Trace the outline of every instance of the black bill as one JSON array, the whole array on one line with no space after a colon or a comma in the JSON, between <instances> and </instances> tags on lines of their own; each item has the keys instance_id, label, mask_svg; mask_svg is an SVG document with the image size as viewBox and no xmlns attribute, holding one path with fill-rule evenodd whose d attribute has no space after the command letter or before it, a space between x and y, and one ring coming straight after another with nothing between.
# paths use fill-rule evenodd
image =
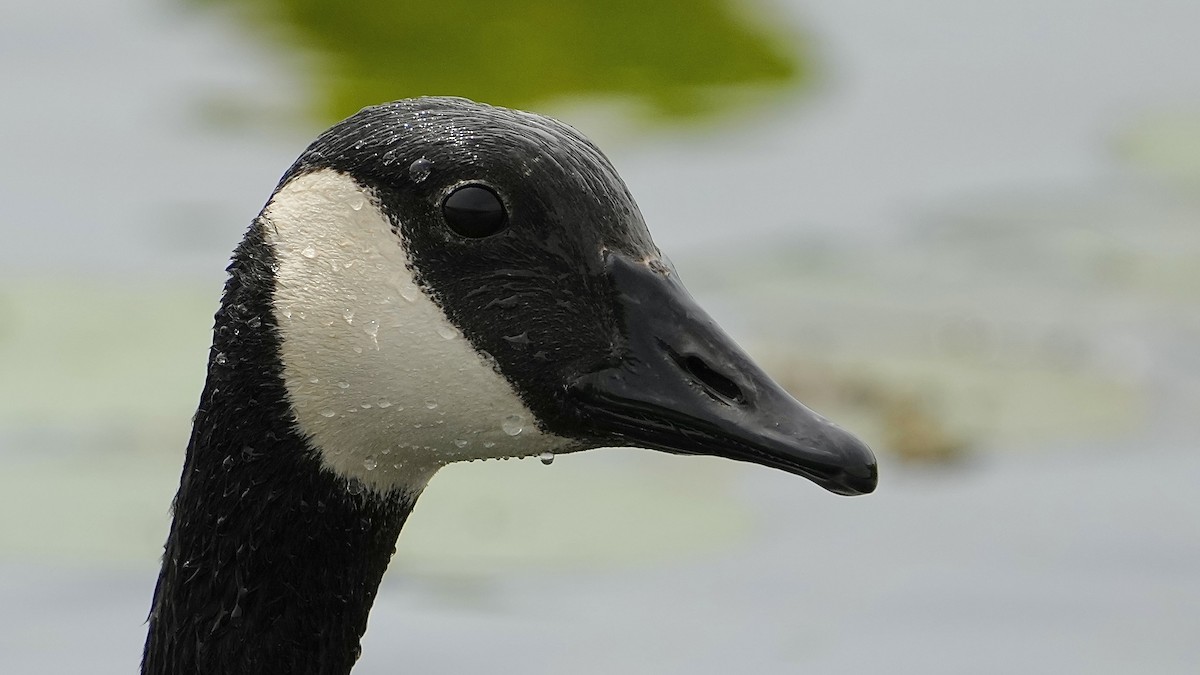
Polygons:
<instances>
[{"instance_id":1,"label":"black bill","mask_svg":"<svg viewBox=\"0 0 1200 675\"><path fill-rule=\"evenodd\" d=\"M620 364L584 375L572 384L570 392L579 417L594 435L614 445L629 445L682 454L711 455L763 465L800 475L833 492L845 495L870 494L877 485L877 465L872 452L864 443L795 400L759 368L692 299L675 275L658 263L635 262L610 251L605 264L623 310L628 346Z\"/></svg>"}]
</instances>

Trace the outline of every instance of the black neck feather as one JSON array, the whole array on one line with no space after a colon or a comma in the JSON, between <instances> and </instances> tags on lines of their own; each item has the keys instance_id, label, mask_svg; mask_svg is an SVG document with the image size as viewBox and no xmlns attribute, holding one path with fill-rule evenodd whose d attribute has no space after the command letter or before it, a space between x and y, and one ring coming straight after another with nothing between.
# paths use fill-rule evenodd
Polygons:
<instances>
[{"instance_id":1,"label":"black neck feather","mask_svg":"<svg viewBox=\"0 0 1200 675\"><path fill-rule=\"evenodd\" d=\"M322 467L315 452L294 428L282 376L277 329L271 307L274 257L262 238L263 221L257 221L235 254L217 319L206 384L194 422L149 621L142 668L143 675L235 673L345 674L353 667L376 591L415 496L351 494L344 481Z\"/></svg>"}]
</instances>

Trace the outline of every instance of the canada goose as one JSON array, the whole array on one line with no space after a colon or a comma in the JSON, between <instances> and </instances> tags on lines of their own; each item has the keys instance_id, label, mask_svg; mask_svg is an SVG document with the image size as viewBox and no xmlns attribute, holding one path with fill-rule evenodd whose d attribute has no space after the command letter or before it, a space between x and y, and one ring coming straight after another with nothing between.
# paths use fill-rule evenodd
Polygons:
<instances>
[{"instance_id":1,"label":"canada goose","mask_svg":"<svg viewBox=\"0 0 1200 675\"><path fill-rule=\"evenodd\" d=\"M210 350L207 377L191 435L152 607L142 669L144 673L347 673L354 664L374 597L404 521L433 473L448 462L569 452L604 446L636 446L680 454L715 455L795 472L838 494L867 494L876 484L876 464L868 447L792 399L756 366L693 301L652 241L633 198L604 156L578 132L549 118L453 98L420 98L364 109L321 135L288 170L233 255Z\"/></svg>"}]
</instances>

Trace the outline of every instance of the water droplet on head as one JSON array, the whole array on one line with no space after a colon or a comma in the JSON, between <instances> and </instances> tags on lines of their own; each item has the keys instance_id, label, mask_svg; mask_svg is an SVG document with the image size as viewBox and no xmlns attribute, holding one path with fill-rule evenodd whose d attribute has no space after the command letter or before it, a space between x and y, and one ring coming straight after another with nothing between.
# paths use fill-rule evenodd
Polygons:
<instances>
[{"instance_id":1,"label":"water droplet on head","mask_svg":"<svg viewBox=\"0 0 1200 675\"><path fill-rule=\"evenodd\" d=\"M555 456L553 452L548 451L544 451L537 456L543 465L549 465L553 463Z\"/></svg>"},{"instance_id":2,"label":"water droplet on head","mask_svg":"<svg viewBox=\"0 0 1200 675\"><path fill-rule=\"evenodd\" d=\"M315 384L320 382L319 378L314 376L309 378L309 382Z\"/></svg>"},{"instance_id":3,"label":"water droplet on head","mask_svg":"<svg viewBox=\"0 0 1200 675\"><path fill-rule=\"evenodd\" d=\"M363 464L364 468L369 471L373 471L377 468L378 464L377 460L373 456L369 456L364 459Z\"/></svg>"},{"instance_id":4,"label":"water droplet on head","mask_svg":"<svg viewBox=\"0 0 1200 675\"><path fill-rule=\"evenodd\" d=\"M381 398L377 402L377 406L380 408L388 408L393 404L389 401Z\"/></svg>"},{"instance_id":5,"label":"water droplet on head","mask_svg":"<svg viewBox=\"0 0 1200 675\"><path fill-rule=\"evenodd\" d=\"M510 415L504 419L501 426L504 433L510 436L518 436L523 430L523 421L518 415Z\"/></svg>"},{"instance_id":6,"label":"water droplet on head","mask_svg":"<svg viewBox=\"0 0 1200 675\"><path fill-rule=\"evenodd\" d=\"M527 346L531 344L531 342L526 331L519 334L510 336L503 336L503 339L511 344L521 346Z\"/></svg>"},{"instance_id":7,"label":"water droplet on head","mask_svg":"<svg viewBox=\"0 0 1200 675\"><path fill-rule=\"evenodd\" d=\"M215 364L223 366L228 363L228 359L226 355L222 352L218 352L214 358Z\"/></svg>"},{"instance_id":8,"label":"water droplet on head","mask_svg":"<svg viewBox=\"0 0 1200 675\"><path fill-rule=\"evenodd\" d=\"M355 211L358 211L362 209L365 203L365 197L361 194L356 194L350 198L349 203L350 208Z\"/></svg>"},{"instance_id":9,"label":"water droplet on head","mask_svg":"<svg viewBox=\"0 0 1200 675\"><path fill-rule=\"evenodd\" d=\"M362 494L364 486L359 481L355 480L349 480L347 486L347 490L350 494L357 495Z\"/></svg>"},{"instance_id":10,"label":"water droplet on head","mask_svg":"<svg viewBox=\"0 0 1200 675\"><path fill-rule=\"evenodd\" d=\"M459 334L455 328L446 324L437 326L436 331L442 338L449 340L456 338Z\"/></svg>"},{"instance_id":11,"label":"water droplet on head","mask_svg":"<svg viewBox=\"0 0 1200 675\"><path fill-rule=\"evenodd\" d=\"M410 303L415 301L419 294L419 290L411 281L404 279L398 284L398 291L401 297Z\"/></svg>"},{"instance_id":12,"label":"water droplet on head","mask_svg":"<svg viewBox=\"0 0 1200 675\"><path fill-rule=\"evenodd\" d=\"M364 332L371 338L374 345L377 350L379 349L378 337L379 325L377 321L372 319L367 322L364 327Z\"/></svg>"},{"instance_id":13,"label":"water droplet on head","mask_svg":"<svg viewBox=\"0 0 1200 675\"><path fill-rule=\"evenodd\" d=\"M484 447L489 449L495 446L495 443L491 441L485 441L483 444Z\"/></svg>"},{"instance_id":14,"label":"water droplet on head","mask_svg":"<svg viewBox=\"0 0 1200 675\"><path fill-rule=\"evenodd\" d=\"M430 174L433 166L431 161L423 157L414 161L409 168L409 172L411 177L414 182L419 183L425 180Z\"/></svg>"},{"instance_id":15,"label":"water droplet on head","mask_svg":"<svg viewBox=\"0 0 1200 675\"><path fill-rule=\"evenodd\" d=\"M470 443L465 439L457 439L453 441L455 446L461 449L466 447Z\"/></svg>"},{"instance_id":16,"label":"water droplet on head","mask_svg":"<svg viewBox=\"0 0 1200 675\"><path fill-rule=\"evenodd\" d=\"M331 409L327 409L320 411L320 416L327 418L331 418L335 416L336 412Z\"/></svg>"},{"instance_id":17,"label":"water droplet on head","mask_svg":"<svg viewBox=\"0 0 1200 675\"><path fill-rule=\"evenodd\" d=\"M354 316L354 312L351 308L347 308L343 311L342 315L344 319L348 324L352 324Z\"/></svg>"},{"instance_id":18,"label":"water droplet on head","mask_svg":"<svg viewBox=\"0 0 1200 675\"><path fill-rule=\"evenodd\" d=\"M339 381L338 383L337 381L337 386L342 389L346 389L350 387L350 383L343 381Z\"/></svg>"},{"instance_id":19,"label":"water droplet on head","mask_svg":"<svg viewBox=\"0 0 1200 675\"><path fill-rule=\"evenodd\" d=\"M438 404L435 400L430 399L425 401L425 407L431 410L437 408Z\"/></svg>"},{"instance_id":20,"label":"water droplet on head","mask_svg":"<svg viewBox=\"0 0 1200 675\"><path fill-rule=\"evenodd\" d=\"M311 259L315 258L316 254L316 250L313 245L309 244L301 251L301 255L306 258Z\"/></svg>"}]
</instances>

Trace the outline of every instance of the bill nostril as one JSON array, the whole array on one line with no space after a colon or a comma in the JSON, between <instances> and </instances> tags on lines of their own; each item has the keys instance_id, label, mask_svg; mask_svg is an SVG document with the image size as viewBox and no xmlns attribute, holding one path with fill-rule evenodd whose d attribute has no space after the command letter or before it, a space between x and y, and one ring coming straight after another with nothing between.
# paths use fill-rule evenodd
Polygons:
<instances>
[{"instance_id":1,"label":"bill nostril","mask_svg":"<svg viewBox=\"0 0 1200 675\"><path fill-rule=\"evenodd\" d=\"M676 360L683 369L719 398L727 402L731 402L740 404L745 403L745 396L740 387L730 379L713 369L700 357L692 355L676 356Z\"/></svg>"}]
</instances>

